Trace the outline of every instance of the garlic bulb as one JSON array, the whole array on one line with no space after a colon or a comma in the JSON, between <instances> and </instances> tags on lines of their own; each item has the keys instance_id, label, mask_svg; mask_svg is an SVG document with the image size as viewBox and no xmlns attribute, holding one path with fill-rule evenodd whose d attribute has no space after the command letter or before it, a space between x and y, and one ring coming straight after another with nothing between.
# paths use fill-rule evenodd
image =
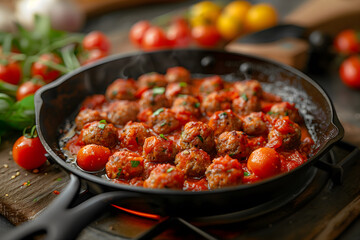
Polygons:
<instances>
[{"instance_id":1,"label":"garlic bulb","mask_svg":"<svg viewBox=\"0 0 360 240\"><path fill-rule=\"evenodd\" d=\"M77 5L73 1L69 0L18 0L16 4L15 11L15 15L20 24L26 27L32 29L34 22L34 14L49 16L51 21L52 26L54 29L68 31L76 31L80 29L83 25L85 19L85 15Z\"/></svg>"}]
</instances>

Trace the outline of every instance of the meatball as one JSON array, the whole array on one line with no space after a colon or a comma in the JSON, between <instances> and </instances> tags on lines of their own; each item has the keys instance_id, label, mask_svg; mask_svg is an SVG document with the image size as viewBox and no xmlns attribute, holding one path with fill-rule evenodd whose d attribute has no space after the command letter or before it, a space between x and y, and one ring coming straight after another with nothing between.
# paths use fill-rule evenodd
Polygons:
<instances>
[{"instance_id":1,"label":"meatball","mask_svg":"<svg viewBox=\"0 0 360 240\"><path fill-rule=\"evenodd\" d=\"M179 82L183 82L187 83L190 82L191 78L191 75L189 71L183 67L179 66L176 67L168 68L166 73L165 75L165 79L166 79L168 83Z\"/></svg>"},{"instance_id":2,"label":"meatball","mask_svg":"<svg viewBox=\"0 0 360 240\"><path fill-rule=\"evenodd\" d=\"M243 95L233 100L231 108L233 109L233 111L240 115L246 115L251 113L252 112L256 112L261 111L261 105L260 100L259 98L255 96L247 97L247 96L243 94Z\"/></svg>"},{"instance_id":3,"label":"meatball","mask_svg":"<svg viewBox=\"0 0 360 240\"><path fill-rule=\"evenodd\" d=\"M287 102L281 102L283 103L278 103L273 105L268 113L269 115L277 117L283 117L288 116L293 122L297 122L298 123L302 121L302 119L299 113L297 107L296 109L295 104Z\"/></svg>"},{"instance_id":4,"label":"meatball","mask_svg":"<svg viewBox=\"0 0 360 240\"><path fill-rule=\"evenodd\" d=\"M150 109L153 111L155 111L160 108L165 107L170 107L170 103L164 93L165 92L165 88L156 88L154 89L150 89L143 93L139 102L141 111L145 110L146 109Z\"/></svg>"},{"instance_id":5,"label":"meatball","mask_svg":"<svg viewBox=\"0 0 360 240\"><path fill-rule=\"evenodd\" d=\"M179 95L183 95L190 94L191 92L189 87L187 83L183 82L179 82L181 83L171 83L166 87L166 91L165 93L166 97L171 101L169 102L173 102L175 98Z\"/></svg>"},{"instance_id":6,"label":"meatball","mask_svg":"<svg viewBox=\"0 0 360 240\"><path fill-rule=\"evenodd\" d=\"M215 136L219 135L224 132L227 131L236 130L240 130L242 127L242 122L240 118L229 109L228 110L215 112L210 118L208 123L211 128L213 129Z\"/></svg>"},{"instance_id":7,"label":"meatball","mask_svg":"<svg viewBox=\"0 0 360 240\"><path fill-rule=\"evenodd\" d=\"M178 151L176 144L176 143L169 139L164 136L161 137L157 136L152 136L150 137L145 139L145 141L143 147L143 154L142 154L146 162L147 161L161 163L173 163L173 162Z\"/></svg>"},{"instance_id":8,"label":"meatball","mask_svg":"<svg viewBox=\"0 0 360 240\"><path fill-rule=\"evenodd\" d=\"M112 102L104 109L107 113L107 117L111 123L122 126L124 126L127 122L132 121L136 121L137 119L137 115L139 112L139 106L137 102L125 100L119 100Z\"/></svg>"},{"instance_id":9,"label":"meatball","mask_svg":"<svg viewBox=\"0 0 360 240\"><path fill-rule=\"evenodd\" d=\"M87 122L88 123L95 121L99 121L106 118L99 111L90 109L85 109L81 111L80 111L76 117L75 120L76 128L79 130L81 130Z\"/></svg>"},{"instance_id":10,"label":"meatball","mask_svg":"<svg viewBox=\"0 0 360 240\"><path fill-rule=\"evenodd\" d=\"M161 87L165 87L167 84L167 82L164 75L155 72L151 72L141 75L138 79L138 86L141 88L148 88Z\"/></svg>"},{"instance_id":11,"label":"meatball","mask_svg":"<svg viewBox=\"0 0 360 240\"><path fill-rule=\"evenodd\" d=\"M232 158L227 155L225 157L221 157L214 159L211 165L207 169L205 173L208 183L209 189L214 189L231 186L235 186L242 183L243 175L243 170L238 160Z\"/></svg>"},{"instance_id":12,"label":"meatball","mask_svg":"<svg viewBox=\"0 0 360 240\"><path fill-rule=\"evenodd\" d=\"M208 153L212 153L215 149L214 148L215 145L214 136L213 130L205 123L201 122L197 122L191 121L193 122L188 122L185 126L180 138L180 145L182 149L182 150L189 149L193 147L195 147L203 150Z\"/></svg>"},{"instance_id":13,"label":"meatball","mask_svg":"<svg viewBox=\"0 0 360 240\"><path fill-rule=\"evenodd\" d=\"M106 164L106 172L107 176L111 179L124 179L128 180L132 178L140 176L142 174L144 167L143 158L138 154L134 152L126 150L116 151L111 157L110 155L109 160Z\"/></svg>"},{"instance_id":14,"label":"meatball","mask_svg":"<svg viewBox=\"0 0 360 240\"><path fill-rule=\"evenodd\" d=\"M206 113L207 117L212 115L217 111L225 110L227 109L231 109L231 105L234 97L233 92L228 92L223 91L219 92L213 92L206 96L201 104L201 108L202 112Z\"/></svg>"},{"instance_id":15,"label":"meatball","mask_svg":"<svg viewBox=\"0 0 360 240\"><path fill-rule=\"evenodd\" d=\"M129 80L123 79L118 79L108 86L105 94L108 99L127 100L134 100L136 99L135 94L136 96L137 89L136 82L132 79L127 79Z\"/></svg>"},{"instance_id":16,"label":"meatball","mask_svg":"<svg viewBox=\"0 0 360 240\"><path fill-rule=\"evenodd\" d=\"M251 98L253 96L262 97L262 93L263 93L262 87L259 81L255 80L245 80L247 81L238 82L233 85L234 89L238 92L239 96L241 96L245 94L248 98Z\"/></svg>"},{"instance_id":17,"label":"meatball","mask_svg":"<svg viewBox=\"0 0 360 240\"><path fill-rule=\"evenodd\" d=\"M270 147L283 149L288 150L293 149L299 146L301 142L301 130L300 126L296 123L292 122L288 117L283 117L285 118L277 119L273 127L269 133L268 136L268 142L267 146Z\"/></svg>"},{"instance_id":18,"label":"meatball","mask_svg":"<svg viewBox=\"0 0 360 240\"><path fill-rule=\"evenodd\" d=\"M175 130L179 128L180 126L179 120L176 119L175 114L174 112L167 108L160 108L154 112L150 117L148 122L149 126L153 128L154 132L159 133L157 134L164 133L170 133Z\"/></svg>"},{"instance_id":19,"label":"meatball","mask_svg":"<svg viewBox=\"0 0 360 240\"><path fill-rule=\"evenodd\" d=\"M154 168L151 172L149 177L144 181L144 187L149 188L156 188L160 189L164 188L169 189L181 189L183 188L184 180L184 176L183 172L178 169L174 166L169 164L160 164Z\"/></svg>"},{"instance_id":20,"label":"meatball","mask_svg":"<svg viewBox=\"0 0 360 240\"><path fill-rule=\"evenodd\" d=\"M254 112L242 118L242 123L243 123L242 127L244 132L249 135L259 135L266 134L268 130L267 122L265 118L265 114L261 112Z\"/></svg>"},{"instance_id":21,"label":"meatball","mask_svg":"<svg viewBox=\"0 0 360 240\"><path fill-rule=\"evenodd\" d=\"M106 99L104 95L98 94L97 94L90 96L86 97L84 101L83 101L81 105L81 109L85 109L87 108L91 109L95 109L99 110L104 103L106 103Z\"/></svg>"},{"instance_id":22,"label":"meatball","mask_svg":"<svg viewBox=\"0 0 360 240\"><path fill-rule=\"evenodd\" d=\"M201 115L200 108L200 103L198 99L192 96L191 96L185 95L187 96L183 96L176 98L173 104L171 109L176 113L182 115L191 115L195 117L199 117Z\"/></svg>"},{"instance_id":23,"label":"meatball","mask_svg":"<svg viewBox=\"0 0 360 240\"><path fill-rule=\"evenodd\" d=\"M245 133L240 131L231 131L229 132L225 132L220 135L217 140L217 144L216 146L217 152L219 156L223 156L228 155L233 158L241 160L241 159L246 157L249 155L250 151L250 146L249 148L247 137Z\"/></svg>"},{"instance_id":24,"label":"meatball","mask_svg":"<svg viewBox=\"0 0 360 240\"><path fill-rule=\"evenodd\" d=\"M81 141L86 145L89 144L95 144L104 146L109 148L113 147L117 144L118 140L118 130L114 125L110 123L106 123L106 121L100 120L102 121L97 121L86 124L81 131L80 136Z\"/></svg>"},{"instance_id":25,"label":"meatball","mask_svg":"<svg viewBox=\"0 0 360 240\"><path fill-rule=\"evenodd\" d=\"M221 90L224 88L224 83L223 79L219 76L215 75L216 76L207 77L203 80L199 88L199 91L203 93L207 94Z\"/></svg>"},{"instance_id":26,"label":"meatball","mask_svg":"<svg viewBox=\"0 0 360 240\"><path fill-rule=\"evenodd\" d=\"M120 142L120 146L124 148L126 148L130 150L135 151L142 149L142 147L144 143L146 138L150 137L151 135L149 128L145 123L135 122L128 122L124 128L121 131L119 135Z\"/></svg>"},{"instance_id":27,"label":"meatball","mask_svg":"<svg viewBox=\"0 0 360 240\"><path fill-rule=\"evenodd\" d=\"M211 159L209 155L204 151L200 149L194 148L190 148L192 149L185 150L177 154L175 160L176 167L184 172L185 175L189 177L200 178L204 176L207 168L211 163Z\"/></svg>"}]
</instances>

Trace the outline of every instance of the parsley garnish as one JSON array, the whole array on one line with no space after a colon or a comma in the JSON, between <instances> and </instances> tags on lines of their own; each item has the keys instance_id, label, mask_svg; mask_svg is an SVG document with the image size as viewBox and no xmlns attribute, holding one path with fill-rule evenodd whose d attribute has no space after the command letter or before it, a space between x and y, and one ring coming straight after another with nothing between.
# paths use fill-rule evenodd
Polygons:
<instances>
[{"instance_id":1,"label":"parsley garnish","mask_svg":"<svg viewBox=\"0 0 360 240\"><path fill-rule=\"evenodd\" d=\"M141 161L131 160L131 167L135 167L139 166L140 162Z\"/></svg>"},{"instance_id":2,"label":"parsley garnish","mask_svg":"<svg viewBox=\"0 0 360 240\"><path fill-rule=\"evenodd\" d=\"M168 168L166 172L169 173L173 171L174 169L175 168L171 167L169 168Z\"/></svg>"},{"instance_id":3,"label":"parsley garnish","mask_svg":"<svg viewBox=\"0 0 360 240\"><path fill-rule=\"evenodd\" d=\"M252 175L248 172L244 172L244 176L249 176Z\"/></svg>"},{"instance_id":4,"label":"parsley garnish","mask_svg":"<svg viewBox=\"0 0 360 240\"><path fill-rule=\"evenodd\" d=\"M169 140L163 135L165 134L160 134L159 136L164 139L167 140Z\"/></svg>"},{"instance_id":5,"label":"parsley garnish","mask_svg":"<svg viewBox=\"0 0 360 240\"><path fill-rule=\"evenodd\" d=\"M99 121L98 127L101 129L104 129L106 125L107 121L106 123L106 120L102 119L104 120Z\"/></svg>"},{"instance_id":6,"label":"parsley garnish","mask_svg":"<svg viewBox=\"0 0 360 240\"><path fill-rule=\"evenodd\" d=\"M122 170L122 168L118 168L117 178L118 177L119 178L121 174Z\"/></svg>"},{"instance_id":7,"label":"parsley garnish","mask_svg":"<svg viewBox=\"0 0 360 240\"><path fill-rule=\"evenodd\" d=\"M163 87L155 87L157 88L153 88L152 92L154 96L157 95L163 94L165 92L165 88Z\"/></svg>"},{"instance_id":8,"label":"parsley garnish","mask_svg":"<svg viewBox=\"0 0 360 240\"><path fill-rule=\"evenodd\" d=\"M162 127L166 125L167 123L168 122L164 121L160 124L160 127Z\"/></svg>"},{"instance_id":9,"label":"parsley garnish","mask_svg":"<svg viewBox=\"0 0 360 240\"><path fill-rule=\"evenodd\" d=\"M179 85L181 87L186 87L187 85L187 83L185 82L180 82Z\"/></svg>"},{"instance_id":10,"label":"parsley garnish","mask_svg":"<svg viewBox=\"0 0 360 240\"><path fill-rule=\"evenodd\" d=\"M194 104L195 108L199 108L200 107L200 103L198 102Z\"/></svg>"},{"instance_id":11,"label":"parsley garnish","mask_svg":"<svg viewBox=\"0 0 360 240\"><path fill-rule=\"evenodd\" d=\"M201 135L197 135L197 136L200 140L202 143L204 141Z\"/></svg>"},{"instance_id":12,"label":"parsley garnish","mask_svg":"<svg viewBox=\"0 0 360 240\"><path fill-rule=\"evenodd\" d=\"M164 111L164 108L160 108L156 110L153 114L153 116L156 116L160 114L160 113Z\"/></svg>"},{"instance_id":13,"label":"parsley garnish","mask_svg":"<svg viewBox=\"0 0 360 240\"><path fill-rule=\"evenodd\" d=\"M241 97L246 101L248 101L248 98L246 94L244 92L244 95L243 93Z\"/></svg>"},{"instance_id":14,"label":"parsley garnish","mask_svg":"<svg viewBox=\"0 0 360 240\"><path fill-rule=\"evenodd\" d=\"M226 117L227 116L227 112L223 112L219 114L219 117L222 119Z\"/></svg>"}]
</instances>

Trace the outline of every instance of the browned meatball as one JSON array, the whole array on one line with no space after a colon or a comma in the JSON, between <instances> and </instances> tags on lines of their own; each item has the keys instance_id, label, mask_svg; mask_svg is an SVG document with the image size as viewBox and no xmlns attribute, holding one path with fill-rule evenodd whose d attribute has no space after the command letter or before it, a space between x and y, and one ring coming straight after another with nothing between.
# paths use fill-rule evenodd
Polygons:
<instances>
[{"instance_id":1,"label":"browned meatball","mask_svg":"<svg viewBox=\"0 0 360 240\"><path fill-rule=\"evenodd\" d=\"M249 135L259 135L266 134L268 130L268 123L267 123L265 118L265 114L261 112L254 112L242 118L243 123L242 127L244 132Z\"/></svg>"},{"instance_id":2,"label":"browned meatball","mask_svg":"<svg viewBox=\"0 0 360 240\"><path fill-rule=\"evenodd\" d=\"M206 113L207 117L212 115L217 111L225 110L227 109L231 109L231 105L234 97L233 92L219 91L221 92L213 92L206 96L201 104L201 108L202 112Z\"/></svg>"},{"instance_id":3,"label":"browned meatball","mask_svg":"<svg viewBox=\"0 0 360 240\"><path fill-rule=\"evenodd\" d=\"M165 79L170 83L177 82L183 82L187 83L190 82L191 76L190 72L186 69L184 67L178 66L176 67L172 67L167 69L167 71L165 75Z\"/></svg>"},{"instance_id":4,"label":"browned meatball","mask_svg":"<svg viewBox=\"0 0 360 240\"><path fill-rule=\"evenodd\" d=\"M169 102L173 102L175 98L179 95L183 95L190 94L191 92L188 84L184 82L179 82L181 83L171 83L166 87L166 91L165 93L166 97L171 101Z\"/></svg>"},{"instance_id":5,"label":"browned meatball","mask_svg":"<svg viewBox=\"0 0 360 240\"><path fill-rule=\"evenodd\" d=\"M209 155L204 151L200 149L195 148L191 148L183 151L177 154L175 160L176 167L184 172L185 175L189 177L200 178L204 176L207 168L211 163L211 159Z\"/></svg>"},{"instance_id":6,"label":"browned meatball","mask_svg":"<svg viewBox=\"0 0 360 240\"><path fill-rule=\"evenodd\" d=\"M106 123L106 121L100 120L102 121L97 121L86 124L81 131L80 136L80 138L85 145L90 144L95 144L104 146L109 147L113 147L117 144L118 140L118 130L114 125L110 123Z\"/></svg>"},{"instance_id":7,"label":"browned meatball","mask_svg":"<svg viewBox=\"0 0 360 240\"><path fill-rule=\"evenodd\" d=\"M179 113L190 114L196 117L198 117L201 115L200 108L200 103L198 99L192 96L187 95L185 96L177 97L174 102L171 109L176 113Z\"/></svg>"},{"instance_id":8,"label":"browned meatball","mask_svg":"<svg viewBox=\"0 0 360 240\"><path fill-rule=\"evenodd\" d=\"M140 176L142 173L144 168L143 165L143 158L138 154L134 152L126 150L116 151L111 157L110 155L109 160L106 164L106 172L107 176L111 179L124 179L128 180L132 178Z\"/></svg>"},{"instance_id":9,"label":"browned meatball","mask_svg":"<svg viewBox=\"0 0 360 240\"><path fill-rule=\"evenodd\" d=\"M136 96L137 89L136 82L132 79L118 79L108 86L105 94L108 99L129 100L134 100L136 99L135 94Z\"/></svg>"},{"instance_id":10,"label":"browned meatball","mask_svg":"<svg viewBox=\"0 0 360 240\"><path fill-rule=\"evenodd\" d=\"M261 110L261 105L260 100L259 98L255 96L248 97L245 95L243 95L233 100L231 108L233 109L233 111L240 115L246 115L251 113L252 112L257 112Z\"/></svg>"},{"instance_id":11,"label":"browned meatball","mask_svg":"<svg viewBox=\"0 0 360 240\"><path fill-rule=\"evenodd\" d=\"M262 87L259 81L255 80L245 80L247 81L238 82L233 85L234 89L238 92L239 96L241 96L244 94L249 98L253 96L256 96L261 98L263 92Z\"/></svg>"},{"instance_id":12,"label":"browned meatball","mask_svg":"<svg viewBox=\"0 0 360 240\"><path fill-rule=\"evenodd\" d=\"M151 115L148 122L149 126L152 127L155 132L159 134L161 133L166 134L178 129L180 127L180 123L179 122L176 118L175 114L172 110L165 108L160 108Z\"/></svg>"},{"instance_id":13,"label":"browned meatball","mask_svg":"<svg viewBox=\"0 0 360 240\"><path fill-rule=\"evenodd\" d=\"M145 139L145 141L143 147L143 156L146 161L161 163L167 163L165 162L173 163L173 162L178 151L176 144L171 140L167 138L164 136L158 137L160 136L152 136L150 137Z\"/></svg>"},{"instance_id":14,"label":"browned meatball","mask_svg":"<svg viewBox=\"0 0 360 240\"><path fill-rule=\"evenodd\" d=\"M91 96L86 97L84 101L83 101L81 105L81 109L87 109L85 108L100 110L103 104L106 103L106 99L104 95L100 94L96 94Z\"/></svg>"},{"instance_id":15,"label":"browned meatball","mask_svg":"<svg viewBox=\"0 0 360 240\"><path fill-rule=\"evenodd\" d=\"M296 108L294 103L284 102L280 103L278 103L273 105L268 113L270 115L274 117L283 117L288 116L290 119L291 120L298 123L302 121L302 119L299 113L297 108Z\"/></svg>"},{"instance_id":16,"label":"browned meatball","mask_svg":"<svg viewBox=\"0 0 360 240\"><path fill-rule=\"evenodd\" d=\"M215 76L208 77L204 78L204 79L199 88L199 91L203 93L207 94L221 90L224 88L224 83L223 79L219 76L215 75Z\"/></svg>"},{"instance_id":17,"label":"browned meatball","mask_svg":"<svg viewBox=\"0 0 360 240\"><path fill-rule=\"evenodd\" d=\"M145 139L151 136L151 134L149 128L145 123L135 122L128 122L125 127L121 130L119 138L120 140L120 146L124 148L126 148L133 151L141 150L144 143Z\"/></svg>"},{"instance_id":18,"label":"browned meatball","mask_svg":"<svg viewBox=\"0 0 360 240\"><path fill-rule=\"evenodd\" d=\"M213 129L215 136L219 135L224 132L227 131L236 130L240 130L242 127L242 122L240 118L229 109L228 110L220 111L215 112L210 118L208 123L211 128Z\"/></svg>"},{"instance_id":19,"label":"browned meatball","mask_svg":"<svg viewBox=\"0 0 360 240\"><path fill-rule=\"evenodd\" d=\"M184 180L184 176L183 172L178 169L174 166L169 164L160 164L154 168L151 172L149 177L144 181L144 187L149 188L156 188L160 189L164 188L169 189L182 189L183 187Z\"/></svg>"},{"instance_id":20,"label":"browned meatball","mask_svg":"<svg viewBox=\"0 0 360 240\"><path fill-rule=\"evenodd\" d=\"M153 111L155 111L160 108L165 107L170 107L170 103L164 93L165 93L165 88L156 88L148 90L147 91L143 93L139 102L141 111L145 110L146 109L150 109Z\"/></svg>"},{"instance_id":21,"label":"browned meatball","mask_svg":"<svg viewBox=\"0 0 360 240\"><path fill-rule=\"evenodd\" d=\"M95 121L99 121L107 117L102 114L99 111L90 109L85 109L81 111L80 111L76 117L75 120L76 128L79 130L81 130L86 123L89 123Z\"/></svg>"},{"instance_id":22,"label":"browned meatball","mask_svg":"<svg viewBox=\"0 0 360 240\"><path fill-rule=\"evenodd\" d=\"M139 112L139 106L137 102L124 100L119 100L112 102L103 110L107 112L107 117L111 123L122 126L124 126L127 122L132 121L136 121L137 117L137 115Z\"/></svg>"},{"instance_id":23,"label":"browned meatball","mask_svg":"<svg viewBox=\"0 0 360 240\"><path fill-rule=\"evenodd\" d=\"M225 132L221 134L220 135L217 140L217 144L216 146L217 152L219 156L223 156L228 155L233 158L241 160L241 159L246 157L249 155L250 149L248 143L247 137L245 133L240 131L231 131L229 132Z\"/></svg>"},{"instance_id":24,"label":"browned meatball","mask_svg":"<svg viewBox=\"0 0 360 240\"><path fill-rule=\"evenodd\" d=\"M205 173L208 183L210 189L214 189L231 186L235 186L242 183L243 175L243 170L240 163L235 159L233 159L227 155L225 157L221 157L214 159L211 165L207 169Z\"/></svg>"},{"instance_id":25,"label":"browned meatball","mask_svg":"<svg viewBox=\"0 0 360 240\"><path fill-rule=\"evenodd\" d=\"M180 145L183 150L185 149L189 149L193 147L195 147L203 150L207 152L207 153L211 153L214 152L215 148L214 134L212 129L205 123L201 122L197 122L191 121L193 122L188 122L185 126L180 138Z\"/></svg>"},{"instance_id":26,"label":"browned meatball","mask_svg":"<svg viewBox=\"0 0 360 240\"><path fill-rule=\"evenodd\" d=\"M148 88L161 87L165 87L167 84L167 82L164 75L155 72L151 72L141 75L138 79L138 84L140 88Z\"/></svg>"},{"instance_id":27,"label":"browned meatball","mask_svg":"<svg viewBox=\"0 0 360 240\"><path fill-rule=\"evenodd\" d=\"M292 121L287 117L283 117L285 118L277 119L273 127L269 133L268 136L268 142L267 146L270 147L283 149L288 150L293 149L299 146L301 142L301 130L300 126L296 123Z\"/></svg>"}]
</instances>

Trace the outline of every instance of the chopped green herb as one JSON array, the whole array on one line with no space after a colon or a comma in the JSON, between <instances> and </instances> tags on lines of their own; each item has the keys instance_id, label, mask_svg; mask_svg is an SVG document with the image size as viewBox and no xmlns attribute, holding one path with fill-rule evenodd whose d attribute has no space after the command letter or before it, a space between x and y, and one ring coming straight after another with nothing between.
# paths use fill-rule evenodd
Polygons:
<instances>
[{"instance_id":1,"label":"chopped green herb","mask_svg":"<svg viewBox=\"0 0 360 240\"><path fill-rule=\"evenodd\" d=\"M222 119L227 117L227 112L223 112L219 114L219 117Z\"/></svg>"},{"instance_id":2,"label":"chopped green herb","mask_svg":"<svg viewBox=\"0 0 360 240\"><path fill-rule=\"evenodd\" d=\"M197 135L197 136L200 140L202 143L204 141L201 135Z\"/></svg>"},{"instance_id":3,"label":"chopped green herb","mask_svg":"<svg viewBox=\"0 0 360 240\"><path fill-rule=\"evenodd\" d=\"M243 93L241 97L246 101L248 101L249 100L246 94L244 92L244 95Z\"/></svg>"},{"instance_id":4,"label":"chopped green herb","mask_svg":"<svg viewBox=\"0 0 360 240\"><path fill-rule=\"evenodd\" d=\"M98 126L100 129L104 129L106 125L107 121L106 123L106 120L102 120L100 121L99 122Z\"/></svg>"},{"instance_id":5,"label":"chopped green herb","mask_svg":"<svg viewBox=\"0 0 360 240\"><path fill-rule=\"evenodd\" d=\"M226 171L229 173L232 172L232 169L230 169Z\"/></svg>"},{"instance_id":6,"label":"chopped green herb","mask_svg":"<svg viewBox=\"0 0 360 240\"><path fill-rule=\"evenodd\" d=\"M62 178L57 178L56 181L62 181Z\"/></svg>"},{"instance_id":7,"label":"chopped green herb","mask_svg":"<svg viewBox=\"0 0 360 240\"><path fill-rule=\"evenodd\" d=\"M135 167L139 166L140 162L140 161L135 160L131 160L131 167Z\"/></svg>"},{"instance_id":8,"label":"chopped green herb","mask_svg":"<svg viewBox=\"0 0 360 240\"><path fill-rule=\"evenodd\" d=\"M164 108L160 108L158 109L151 115L156 116L160 114L160 113L164 111Z\"/></svg>"},{"instance_id":9,"label":"chopped green herb","mask_svg":"<svg viewBox=\"0 0 360 240\"><path fill-rule=\"evenodd\" d=\"M183 94L178 94L177 97L187 97L189 95Z\"/></svg>"},{"instance_id":10,"label":"chopped green herb","mask_svg":"<svg viewBox=\"0 0 360 240\"><path fill-rule=\"evenodd\" d=\"M180 82L179 85L181 87L186 87L187 85L187 83L185 82Z\"/></svg>"},{"instance_id":11,"label":"chopped green herb","mask_svg":"<svg viewBox=\"0 0 360 240\"><path fill-rule=\"evenodd\" d=\"M139 144L138 139L138 137L135 138L135 139L137 143L138 144Z\"/></svg>"},{"instance_id":12,"label":"chopped green herb","mask_svg":"<svg viewBox=\"0 0 360 240\"><path fill-rule=\"evenodd\" d=\"M119 92L115 90L113 91L112 92L112 96L116 96L118 93Z\"/></svg>"},{"instance_id":13,"label":"chopped green herb","mask_svg":"<svg viewBox=\"0 0 360 240\"><path fill-rule=\"evenodd\" d=\"M173 171L174 169L175 168L171 167L169 169L168 168L166 172L169 173Z\"/></svg>"},{"instance_id":14,"label":"chopped green herb","mask_svg":"<svg viewBox=\"0 0 360 240\"><path fill-rule=\"evenodd\" d=\"M39 199L35 198L34 197L33 202L37 202L38 200Z\"/></svg>"},{"instance_id":15,"label":"chopped green herb","mask_svg":"<svg viewBox=\"0 0 360 240\"><path fill-rule=\"evenodd\" d=\"M160 134L159 136L164 139L167 140L169 140L163 135L165 134Z\"/></svg>"},{"instance_id":16,"label":"chopped green herb","mask_svg":"<svg viewBox=\"0 0 360 240\"><path fill-rule=\"evenodd\" d=\"M285 111L285 116L289 116L289 112L287 111Z\"/></svg>"},{"instance_id":17,"label":"chopped green herb","mask_svg":"<svg viewBox=\"0 0 360 240\"><path fill-rule=\"evenodd\" d=\"M167 123L168 122L164 121L160 124L160 127L162 127L166 125Z\"/></svg>"},{"instance_id":18,"label":"chopped green herb","mask_svg":"<svg viewBox=\"0 0 360 240\"><path fill-rule=\"evenodd\" d=\"M235 155L234 153L233 153L227 154L231 157Z\"/></svg>"},{"instance_id":19,"label":"chopped green herb","mask_svg":"<svg viewBox=\"0 0 360 240\"><path fill-rule=\"evenodd\" d=\"M279 115L279 113L270 111L266 113L269 115Z\"/></svg>"},{"instance_id":20,"label":"chopped green herb","mask_svg":"<svg viewBox=\"0 0 360 240\"><path fill-rule=\"evenodd\" d=\"M165 88L163 87L155 87L157 88L153 88L152 92L154 96L157 95L159 95L165 93Z\"/></svg>"},{"instance_id":21,"label":"chopped green herb","mask_svg":"<svg viewBox=\"0 0 360 240\"><path fill-rule=\"evenodd\" d=\"M200 103L198 102L194 104L194 106L195 108L199 108L200 107Z\"/></svg>"},{"instance_id":22,"label":"chopped green herb","mask_svg":"<svg viewBox=\"0 0 360 240\"><path fill-rule=\"evenodd\" d=\"M119 178L121 176L122 168L118 168L117 177Z\"/></svg>"},{"instance_id":23,"label":"chopped green herb","mask_svg":"<svg viewBox=\"0 0 360 240\"><path fill-rule=\"evenodd\" d=\"M248 172L244 172L244 176L249 176L252 175Z\"/></svg>"}]
</instances>

